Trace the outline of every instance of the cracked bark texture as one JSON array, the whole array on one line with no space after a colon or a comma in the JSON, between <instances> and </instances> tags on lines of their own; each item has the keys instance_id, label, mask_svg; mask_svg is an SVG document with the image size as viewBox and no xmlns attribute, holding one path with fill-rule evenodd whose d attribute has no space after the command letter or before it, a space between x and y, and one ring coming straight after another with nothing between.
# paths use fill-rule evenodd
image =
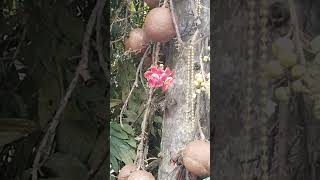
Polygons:
<instances>
[{"instance_id":1,"label":"cracked bark texture","mask_svg":"<svg viewBox=\"0 0 320 180\"><path fill-rule=\"evenodd\" d=\"M188 53L187 49L179 51L175 49L174 45L172 42L167 45L168 50L168 58L167 62L170 67L174 67L176 73L174 86L169 91L166 98L176 101L174 105L167 105L163 119L162 129L161 152L163 156L158 173L158 180L175 180L176 171L173 172L174 166L170 162L171 157L170 154L175 155L180 150L189 142L197 138L198 134L197 121L191 122L186 117L187 106L185 97L187 88L187 62L187 57ZM176 0L178 1L173 1L175 9L175 14L177 18L177 23L179 27L180 33L184 42L190 40L195 30L193 25L194 21L193 13L195 8L194 0ZM210 122L209 109L210 107L208 98L201 96L200 101L196 106L196 110L200 110L201 118L201 122L205 136L209 140ZM198 27L202 36L209 36L210 30L209 22L210 18L209 13L209 9L203 9L200 18L201 23ZM199 56L201 46L195 47L195 59L199 59L198 54ZM209 0L203 0L202 3L207 8L209 8ZM205 49L209 44L208 39L204 45ZM207 69L210 67L204 67Z\"/></svg>"}]
</instances>

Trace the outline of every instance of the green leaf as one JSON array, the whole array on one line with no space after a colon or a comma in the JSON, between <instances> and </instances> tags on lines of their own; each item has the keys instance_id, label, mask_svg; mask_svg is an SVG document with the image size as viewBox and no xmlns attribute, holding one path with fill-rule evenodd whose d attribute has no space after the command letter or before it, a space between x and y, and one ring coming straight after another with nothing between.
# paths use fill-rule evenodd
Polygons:
<instances>
[{"instance_id":1,"label":"green leaf","mask_svg":"<svg viewBox=\"0 0 320 180\"><path fill-rule=\"evenodd\" d=\"M133 163L132 159L128 153L128 151L123 149L120 149L120 155L122 159L121 160L126 164L132 164Z\"/></svg>"},{"instance_id":2,"label":"green leaf","mask_svg":"<svg viewBox=\"0 0 320 180\"><path fill-rule=\"evenodd\" d=\"M134 131L131 126L127 124L123 124L123 130L127 133L131 135L134 135Z\"/></svg>"},{"instance_id":3,"label":"green leaf","mask_svg":"<svg viewBox=\"0 0 320 180\"><path fill-rule=\"evenodd\" d=\"M129 122L133 122L137 117L138 115L135 111L129 110L128 109L125 113L126 117L127 116L126 120Z\"/></svg>"},{"instance_id":4,"label":"green leaf","mask_svg":"<svg viewBox=\"0 0 320 180\"><path fill-rule=\"evenodd\" d=\"M110 129L110 133L112 137L113 136L121 139L128 139L128 135L123 131L119 132L120 131L115 131L114 129Z\"/></svg>"},{"instance_id":5,"label":"green leaf","mask_svg":"<svg viewBox=\"0 0 320 180\"><path fill-rule=\"evenodd\" d=\"M110 108L116 107L117 106L121 104L122 102L122 100L118 99L111 99L110 102Z\"/></svg>"},{"instance_id":6,"label":"green leaf","mask_svg":"<svg viewBox=\"0 0 320 180\"><path fill-rule=\"evenodd\" d=\"M136 151L134 149L130 149L128 152L128 153L132 160L135 160L136 155Z\"/></svg>"},{"instance_id":7,"label":"green leaf","mask_svg":"<svg viewBox=\"0 0 320 180\"><path fill-rule=\"evenodd\" d=\"M136 140L132 138L132 139L125 140L125 142L129 144L131 147L136 148L137 146L137 144Z\"/></svg>"},{"instance_id":8,"label":"green leaf","mask_svg":"<svg viewBox=\"0 0 320 180\"><path fill-rule=\"evenodd\" d=\"M114 145L111 144L113 144L111 141L110 152L111 152L111 156L112 156L120 160L121 160L121 157L119 153L120 150L119 147L118 147Z\"/></svg>"},{"instance_id":9,"label":"green leaf","mask_svg":"<svg viewBox=\"0 0 320 180\"><path fill-rule=\"evenodd\" d=\"M117 159L113 156L111 156L110 159L112 167L113 170L117 172L119 171L119 164Z\"/></svg>"},{"instance_id":10,"label":"green leaf","mask_svg":"<svg viewBox=\"0 0 320 180\"><path fill-rule=\"evenodd\" d=\"M116 131L121 132L123 131L119 123L117 123L111 122L110 125L112 129Z\"/></svg>"}]
</instances>

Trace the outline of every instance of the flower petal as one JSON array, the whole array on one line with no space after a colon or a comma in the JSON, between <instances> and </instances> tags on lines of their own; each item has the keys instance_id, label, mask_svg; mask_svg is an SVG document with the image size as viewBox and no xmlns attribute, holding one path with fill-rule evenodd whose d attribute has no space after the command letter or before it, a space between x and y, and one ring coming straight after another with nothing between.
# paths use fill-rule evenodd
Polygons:
<instances>
[{"instance_id":1,"label":"flower petal","mask_svg":"<svg viewBox=\"0 0 320 180\"><path fill-rule=\"evenodd\" d=\"M144 73L144 77L147 79L149 79L152 75L153 73L151 71L147 71Z\"/></svg>"}]
</instances>

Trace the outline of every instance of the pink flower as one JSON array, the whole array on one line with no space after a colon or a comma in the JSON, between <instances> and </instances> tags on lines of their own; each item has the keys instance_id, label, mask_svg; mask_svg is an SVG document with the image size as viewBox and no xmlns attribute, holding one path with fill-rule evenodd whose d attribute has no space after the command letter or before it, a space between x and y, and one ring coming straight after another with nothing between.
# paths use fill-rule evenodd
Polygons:
<instances>
[{"instance_id":1,"label":"pink flower","mask_svg":"<svg viewBox=\"0 0 320 180\"><path fill-rule=\"evenodd\" d=\"M173 83L173 78L174 74L170 69L168 66L164 71L162 66L159 67L154 65L149 68L149 71L148 71L144 73L144 77L148 80L148 83L149 87L158 88L162 87L162 91L167 91L169 88Z\"/></svg>"}]
</instances>

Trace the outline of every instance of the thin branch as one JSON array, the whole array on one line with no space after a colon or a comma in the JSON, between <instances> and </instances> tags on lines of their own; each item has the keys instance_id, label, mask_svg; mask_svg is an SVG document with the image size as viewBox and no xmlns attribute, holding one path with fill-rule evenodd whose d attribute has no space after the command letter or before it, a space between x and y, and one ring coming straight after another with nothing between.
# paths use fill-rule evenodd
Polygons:
<instances>
[{"instance_id":1,"label":"thin branch","mask_svg":"<svg viewBox=\"0 0 320 180\"><path fill-rule=\"evenodd\" d=\"M168 5L168 0L164 0L164 2L162 6L163 7L164 7Z\"/></svg>"},{"instance_id":2,"label":"thin branch","mask_svg":"<svg viewBox=\"0 0 320 180\"><path fill-rule=\"evenodd\" d=\"M200 93L197 97L198 110L197 111L198 115L197 120L198 129L199 131L200 139L204 141L205 140L205 136L202 130L200 119L201 120L200 105L201 101L200 97L201 99Z\"/></svg>"},{"instance_id":3,"label":"thin branch","mask_svg":"<svg viewBox=\"0 0 320 180\"><path fill-rule=\"evenodd\" d=\"M153 94L155 90L154 88L150 88L149 93L148 100L146 105L146 109L145 111L143 120L141 125L141 129L140 142L137 148L137 156L135 162L136 163L138 167L137 169L144 168L144 155L147 154L146 150L144 150L145 144L146 142L145 141L147 137L147 133L146 131L148 123L147 123L150 113ZM156 49L154 61L154 62L152 63L157 64L159 57L160 47L161 43L157 43L156 45Z\"/></svg>"},{"instance_id":4,"label":"thin branch","mask_svg":"<svg viewBox=\"0 0 320 180\"><path fill-rule=\"evenodd\" d=\"M142 131L140 137L140 142L137 149L137 157L136 162L138 166L138 169L142 168L144 163L144 159L143 156L145 152L143 150L145 143L146 136L147 122L150 112L151 103L154 90L154 88L150 88L149 93L148 100L146 105L146 109L144 115L144 117L141 125L141 129Z\"/></svg>"},{"instance_id":5,"label":"thin branch","mask_svg":"<svg viewBox=\"0 0 320 180\"><path fill-rule=\"evenodd\" d=\"M143 87L146 93L147 93L147 89L145 84L143 80L143 70L142 72L143 68L140 68L140 73L139 71L140 76L140 80Z\"/></svg>"},{"instance_id":6,"label":"thin branch","mask_svg":"<svg viewBox=\"0 0 320 180\"><path fill-rule=\"evenodd\" d=\"M173 4L173 0L170 0L170 5L171 15L173 22L176 32L178 42L182 45L186 44L182 41L181 36L179 31L179 27L178 27L175 15L175 10Z\"/></svg>"},{"instance_id":7,"label":"thin branch","mask_svg":"<svg viewBox=\"0 0 320 180\"><path fill-rule=\"evenodd\" d=\"M32 176L32 180L38 180L38 175L37 173L40 167L44 162L40 162L42 156L46 149L52 149L56 129L59 123L59 120L64 111L65 107L67 106L68 102L71 97L72 93L76 86L81 74L83 70L87 70L88 58L89 43L97 13L98 7L103 4L105 0L98 0L95 7L93 10L86 28L82 45L82 53L81 59L79 63L74 77L70 83L65 95L63 99L61 100L60 105L51 122L41 142L33 163ZM46 152L49 153L50 151Z\"/></svg>"},{"instance_id":8,"label":"thin branch","mask_svg":"<svg viewBox=\"0 0 320 180\"><path fill-rule=\"evenodd\" d=\"M293 0L288 0L288 2L290 10L291 18L291 22L294 27L294 33L295 41L298 51L300 57L301 63L302 64L304 65L306 61L305 56L303 50L302 43L300 38L300 34L299 25L297 14L294 2Z\"/></svg>"},{"instance_id":9,"label":"thin branch","mask_svg":"<svg viewBox=\"0 0 320 180\"><path fill-rule=\"evenodd\" d=\"M138 87L139 78L139 74L140 70L142 67L144 60L146 57L150 48L150 46L148 46L148 47L140 61L140 62L137 69L136 74L135 80L131 89L126 100L125 101L121 109L120 116L120 124L122 128L123 126L122 120L123 118L123 114L128 104L128 102L135 88Z\"/></svg>"},{"instance_id":10,"label":"thin branch","mask_svg":"<svg viewBox=\"0 0 320 180\"><path fill-rule=\"evenodd\" d=\"M103 45L101 35L101 23L102 15L105 4L106 1L104 1L102 5L99 8L97 12L97 16L96 31L96 49L98 54L100 66L104 70L104 74L106 77L107 73L107 65L104 59L103 51L102 47Z\"/></svg>"}]
</instances>

